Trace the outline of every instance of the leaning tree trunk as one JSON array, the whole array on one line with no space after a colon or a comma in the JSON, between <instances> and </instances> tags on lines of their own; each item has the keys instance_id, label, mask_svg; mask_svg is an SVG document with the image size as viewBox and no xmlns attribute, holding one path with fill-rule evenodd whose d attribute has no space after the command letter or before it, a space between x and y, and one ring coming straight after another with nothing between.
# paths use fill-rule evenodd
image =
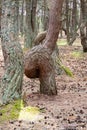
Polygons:
<instances>
[{"instance_id":1,"label":"leaning tree trunk","mask_svg":"<svg viewBox=\"0 0 87 130\"><path fill-rule=\"evenodd\" d=\"M83 0L79 0L81 1L81 24L80 31L81 39L81 43L83 47L83 52L87 52L87 1Z\"/></svg>"},{"instance_id":2,"label":"leaning tree trunk","mask_svg":"<svg viewBox=\"0 0 87 130\"><path fill-rule=\"evenodd\" d=\"M5 73L1 81L0 88L0 103L6 103L14 99L21 97L22 86L23 72L23 55L21 47L18 41L18 37L17 20L16 21L17 13L17 5L15 0L2 0L2 6L3 10L2 13L1 26L1 30L2 34L1 37L1 41L3 53L5 65Z\"/></svg>"},{"instance_id":3,"label":"leaning tree trunk","mask_svg":"<svg viewBox=\"0 0 87 130\"><path fill-rule=\"evenodd\" d=\"M57 63L57 62L59 58L59 50L57 44L56 44L55 48L52 54L52 58L54 63L55 69L56 74L60 75L62 72L61 66ZM42 31L44 32L39 33L36 37L33 43L35 46L40 44L44 44L44 41L46 37L47 31Z\"/></svg>"},{"instance_id":4,"label":"leaning tree trunk","mask_svg":"<svg viewBox=\"0 0 87 130\"><path fill-rule=\"evenodd\" d=\"M60 16L61 16L63 0L52 0L52 6L50 10L49 25L49 26L45 40L44 44L43 45L39 45L30 50L28 53L26 53L24 61L25 67L25 75L30 78L39 78L40 82L40 92L44 94L52 95L56 95L57 94L57 90L56 85L54 71L54 65L52 60L51 55L55 48L57 39L58 39L59 29L60 31L61 21Z\"/></svg>"}]
</instances>

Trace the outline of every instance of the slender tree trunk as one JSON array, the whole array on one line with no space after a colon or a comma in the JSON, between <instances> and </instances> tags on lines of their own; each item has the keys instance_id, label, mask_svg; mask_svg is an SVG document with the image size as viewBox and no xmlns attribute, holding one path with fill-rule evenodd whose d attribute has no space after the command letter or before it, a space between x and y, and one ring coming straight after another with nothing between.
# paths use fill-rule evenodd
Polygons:
<instances>
[{"instance_id":1,"label":"slender tree trunk","mask_svg":"<svg viewBox=\"0 0 87 130\"><path fill-rule=\"evenodd\" d=\"M51 55L53 51L55 48L57 39L58 39L59 32L61 24L61 16L63 0L52 0L52 6L50 10L49 22L49 26L46 37L45 41L43 45L39 45L31 49L32 50L28 52L25 56L24 63L25 61L25 75L30 78L39 78L40 82L40 92L44 94L52 95L56 95L57 93L56 83L55 81L54 66L53 61Z\"/></svg>"},{"instance_id":2,"label":"slender tree trunk","mask_svg":"<svg viewBox=\"0 0 87 130\"><path fill-rule=\"evenodd\" d=\"M76 39L76 35L77 31L76 26L77 28L77 5L76 0L73 0L73 4L72 13L72 24L71 22L72 26L72 31L71 38L69 42L69 46L70 44L71 46Z\"/></svg>"},{"instance_id":3,"label":"slender tree trunk","mask_svg":"<svg viewBox=\"0 0 87 130\"><path fill-rule=\"evenodd\" d=\"M0 2L0 38L1 36L1 0Z\"/></svg>"},{"instance_id":4,"label":"slender tree trunk","mask_svg":"<svg viewBox=\"0 0 87 130\"><path fill-rule=\"evenodd\" d=\"M36 25L35 27L36 23L35 25L36 18L36 14L37 0L26 0L26 19L25 32L25 46L24 44L25 48L31 48L33 45L32 44L35 37L36 31Z\"/></svg>"},{"instance_id":5,"label":"slender tree trunk","mask_svg":"<svg viewBox=\"0 0 87 130\"><path fill-rule=\"evenodd\" d=\"M66 0L66 28L67 40L68 45L70 41L70 29L68 28L70 28L69 24L70 26L69 17L69 0Z\"/></svg>"},{"instance_id":6,"label":"slender tree trunk","mask_svg":"<svg viewBox=\"0 0 87 130\"><path fill-rule=\"evenodd\" d=\"M80 31L81 39L81 43L83 47L83 52L87 52L87 30L86 32L87 28L87 0L85 1L86 0L81 0L81 24Z\"/></svg>"},{"instance_id":7,"label":"slender tree trunk","mask_svg":"<svg viewBox=\"0 0 87 130\"><path fill-rule=\"evenodd\" d=\"M36 12L37 4L37 0L32 0L32 6L31 17L31 21L32 31L35 32L36 30Z\"/></svg>"},{"instance_id":8,"label":"slender tree trunk","mask_svg":"<svg viewBox=\"0 0 87 130\"><path fill-rule=\"evenodd\" d=\"M62 8L63 0L59 1L61 0L54 0L53 2L52 0L52 5L50 10L49 21L49 25L46 37L44 45L46 48L50 49L51 53L52 53L55 48L57 39L58 39L59 32L61 27L61 20Z\"/></svg>"},{"instance_id":9,"label":"slender tree trunk","mask_svg":"<svg viewBox=\"0 0 87 130\"><path fill-rule=\"evenodd\" d=\"M22 37L24 33L24 4L25 6L24 0L22 2L21 9L20 22L20 30Z\"/></svg>"},{"instance_id":10,"label":"slender tree trunk","mask_svg":"<svg viewBox=\"0 0 87 130\"><path fill-rule=\"evenodd\" d=\"M43 9L44 13L43 22L43 26L44 30L47 30L48 22L48 9L47 4L47 0L44 0L44 11Z\"/></svg>"},{"instance_id":11,"label":"slender tree trunk","mask_svg":"<svg viewBox=\"0 0 87 130\"><path fill-rule=\"evenodd\" d=\"M15 0L17 6L16 9L17 7L16 11L17 17L16 16L17 20L16 18L17 22L17 30L18 28L17 32L19 32L19 1Z\"/></svg>"},{"instance_id":12,"label":"slender tree trunk","mask_svg":"<svg viewBox=\"0 0 87 130\"><path fill-rule=\"evenodd\" d=\"M17 14L17 4L15 0L2 0L2 9L3 7L1 22L1 32L2 30L1 40L2 48L4 57L5 67L5 73L1 81L0 88L0 103L8 103L10 101L21 97L22 86L23 72L23 55L21 47L19 43L18 37Z\"/></svg>"}]
</instances>

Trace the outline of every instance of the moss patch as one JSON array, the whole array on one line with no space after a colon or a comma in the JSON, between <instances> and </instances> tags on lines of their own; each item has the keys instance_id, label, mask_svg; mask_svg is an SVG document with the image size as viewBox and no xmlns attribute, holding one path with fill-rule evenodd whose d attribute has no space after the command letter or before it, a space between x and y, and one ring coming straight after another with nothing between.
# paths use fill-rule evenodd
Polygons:
<instances>
[{"instance_id":1,"label":"moss patch","mask_svg":"<svg viewBox=\"0 0 87 130\"><path fill-rule=\"evenodd\" d=\"M31 49L25 47L23 48L22 49L24 53L30 50Z\"/></svg>"},{"instance_id":2,"label":"moss patch","mask_svg":"<svg viewBox=\"0 0 87 130\"><path fill-rule=\"evenodd\" d=\"M56 61L56 63L60 65L61 69L64 70L64 71L68 76L73 77L74 77L73 73L72 72L69 68L62 64L61 60L60 59L59 57Z\"/></svg>"},{"instance_id":3,"label":"moss patch","mask_svg":"<svg viewBox=\"0 0 87 130\"><path fill-rule=\"evenodd\" d=\"M14 101L6 105L0 107L0 124L6 122L7 121L16 120L14 119L25 120L34 120L42 118L41 117L39 114L43 111L37 107L32 107L30 106L24 107L24 104L22 100L17 100L15 101Z\"/></svg>"},{"instance_id":4,"label":"moss patch","mask_svg":"<svg viewBox=\"0 0 87 130\"><path fill-rule=\"evenodd\" d=\"M20 100L16 100L18 101L14 101L6 105L0 107L0 123L4 123L3 122L11 120L16 119L18 118L19 114L20 111L23 106L23 102Z\"/></svg>"},{"instance_id":5,"label":"moss patch","mask_svg":"<svg viewBox=\"0 0 87 130\"><path fill-rule=\"evenodd\" d=\"M67 43L66 39L58 39L57 44L57 45L61 45L59 46L63 45L67 45Z\"/></svg>"},{"instance_id":6,"label":"moss patch","mask_svg":"<svg viewBox=\"0 0 87 130\"><path fill-rule=\"evenodd\" d=\"M74 51L70 54L75 58L82 58L84 55L85 54L81 51Z\"/></svg>"}]
</instances>

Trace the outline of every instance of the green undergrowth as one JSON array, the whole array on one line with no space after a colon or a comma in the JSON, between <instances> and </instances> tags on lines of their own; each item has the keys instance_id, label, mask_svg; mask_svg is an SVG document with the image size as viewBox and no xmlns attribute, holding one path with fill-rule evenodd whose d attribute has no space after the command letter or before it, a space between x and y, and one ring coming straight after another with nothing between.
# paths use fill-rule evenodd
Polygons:
<instances>
[{"instance_id":1,"label":"green undergrowth","mask_svg":"<svg viewBox=\"0 0 87 130\"><path fill-rule=\"evenodd\" d=\"M67 43L66 39L58 39L57 44L58 45L62 46L63 45L67 45Z\"/></svg>"},{"instance_id":2,"label":"green undergrowth","mask_svg":"<svg viewBox=\"0 0 87 130\"><path fill-rule=\"evenodd\" d=\"M75 58L80 58L84 57L84 53L81 51L74 51L70 54Z\"/></svg>"},{"instance_id":3,"label":"green undergrowth","mask_svg":"<svg viewBox=\"0 0 87 130\"><path fill-rule=\"evenodd\" d=\"M60 59L59 57L56 61L58 65L59 64L61 68L68 76L73 77L74 77L73 73L72 72L69 68L64 65L63 64Z\"/></svg>"},{"instance_id":4,"label":"green undergrowth","mask_svg":"<svg viewBox=\"0 0 87 130\"><path fill-rule=\"evenodd\" d=\"M24 53L30 50L31 49L25 47L23 48L22 49Z\"/></svg>"},{"instance_id":5,"label":"green undergrowth","mask_svg":"<svg viewBox=\"0 0 87 130\"><path fill-rule=\"evenodd\" d=\"M68 76L73 77L73 74L71 70L67 67L63 65L61 65L61 67L65 72Z\"/></svg>"},{"instance_id":6,"label":"green undergrowth","mask_svg":"<svg viewBox=\"0 0 87 130\"><path fill-rule=\"evenodd\" d=\"M34 107L30 106L24 107L24 105L23 100L18 100L14 101L6 105L0 106L0 124L1 124L7 121L16 120L18 119L23 120L33 120L37 117L38 118L39 113L44 111L42 110L44 109L39 109L38 107Z\"/></svg>"},{"instance_id":7,"label":"green undergrowth","mask_svg":"<svg viewBox=\"0 0 87 130\"><path fill-rule=\"evenodd\" d=\"M16 100L18 101L14 101L6 105L1 106L0 109L0 123L3 123L5 121L14 120L12 119L17 119L19 115L19 113L21 109L23 106L23 102L20 100Z\"/></svg>"}]
</instances>

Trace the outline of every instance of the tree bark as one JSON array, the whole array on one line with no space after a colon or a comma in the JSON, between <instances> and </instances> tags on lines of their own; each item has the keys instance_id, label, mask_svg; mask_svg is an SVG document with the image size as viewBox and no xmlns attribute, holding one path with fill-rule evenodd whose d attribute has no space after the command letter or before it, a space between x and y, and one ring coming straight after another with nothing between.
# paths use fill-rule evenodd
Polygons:
<instances>
[{"instance_id":1,"label":"tree bark","mask_svg":"<svg viewBox=\"0 0 87 130\"><path fill-rule=\"evenodd\" d=\"M55 48L57 39L58 39L59 32L61 24L61 16L63 0L53 0L52 2L52 6L50 10L49 22L49 26L46 37L45 42L43 45L39 45L31 49L31 51L26 54L25 57L24 61L25 71L25 75L29 78L39 78L40 82L40 92L44 94L52 95L56 95L57 93L56 83L55 78L54 70L54 66L51 56L52 53Z\"/></svg>"},{"instance_id":2,"label":"tree bark","mask_svg":"<svg viewBox=\"0 0 87 130\"><path fill-rule=\"evenodd\" d=\"M80 31L81 39L81 43L83 48L83 52L87 52L87 1L83 0L79 0L81 1L81 24Z\"/></svg>"},{"instance_id":3,"label":"tree bark","mask_svg":"<svg viewBox=\"0 0 87 130\"><path fill-rule=\"evenodd\" d=\"M51 53L52 53L55 48L56 42L58 38L59 33L61 26L61 16L62 10L63 0L56 0L52 1L51 5L52 3L49 16L49 24L47 33L44 45L44 47L49 48Z\"/></svg>"},{"instance_id":4,"label":"tree bark","mask_svg":"<svg viewBox=\"0 0 87 130\"><path fill-rule=\"evenodd\" d=\"M40 91L41 93L50 95L58 93L56 91L56 84L54 74L54 70L53 61L47 48L44 48L43 45L39 45L35 47L29 52L29 53L25 55L25 75L30 78L39 78L40 82Z\"/></svg>"},{"instance_id":5,"label":"tree bark","mask_svg":"<svg viewBox=\"0 0 87 130\"><path fill-rule=\"evenodd\" d=\"M26 17L25 30L25 45L24 43L25 48L32 48L33 45L32 44L36 34L36 25L35 27L36 23L35 25L36 18L36 14L37 0L26 0Z\"/></svg>"},{"instance_id":6,"label":"tree bark","mask_svg":"<svg viewBox=\"0 0 87 130\"><path fill-rule=\"evenodd\" d=\"M0 38L1 36L1 0L0 2Z\"/></svg>"},{"instance_id":7,"label":"tree bark","mask_svg":"<svg viewBox=\"0 0 87 130\"><path fill-rule=\"evenodd\" d=\"M16 99L21 97L22 86L23 72L23 55L21 47L19 43L18 37L17 14L17 4L15 0L2 0L2 11L1 28L1 33L2 31L1 39L1 43L3 52L5 67L5 73L3 77L2 78L0 86L0 103L5 104L12 100Z\"/></svg>"},{"instance_id":8,"label":"tree bark","mask_svg":"<svg viewBox=\"0 0 87 130\"><path fill-rule=\"evenodd\" d=\"M70 23L69 18L70 20L69 16L70 18L69 13L69 0L66 0L66 28L67 40L68 45L70 41Z\"/></svg>"},{"instance_id":9,"label":"tree bark","mask_svg":"<svg viewBox=\"0 0 87 130\"><path fill-rule=\"evenodd\" d=\"M69 43L67 44L72 45L75 40L76 40L77 26L77 1L75 0L73 0L73 4L72 13L72 24L71 22L72 26L71 37Z\"/></svg>"}]
</instances>

